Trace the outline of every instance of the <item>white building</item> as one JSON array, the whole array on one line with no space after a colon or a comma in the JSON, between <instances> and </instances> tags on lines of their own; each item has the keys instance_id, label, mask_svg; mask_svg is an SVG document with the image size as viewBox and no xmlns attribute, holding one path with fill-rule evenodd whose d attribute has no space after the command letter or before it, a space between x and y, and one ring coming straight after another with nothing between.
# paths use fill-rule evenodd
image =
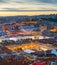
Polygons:
<instances>
[{"instance_id":1,"label":"white building","mask_svg":"<svg viewBox=\"0 0 57 65\"><path fill-rule=\"evenodd\" d=\"M25 50L24 51L24 52L29 53L34 53L36 51L28 49L27 49Z\"/></svg>"},{"instance_id":2,"label":"white building","mask_svg":"<svg viewBox=\"0 0 57 65\"><path fill-rule=\"evenodd\" d=\"M32 35L23 35L25 36L20 36L12 37L8 37L4 38L6 37L1 37L0 39L0 43L1 42L5 40L14 40L15 41L23 39L34 39L34 36Z\"/></svg>"}]
</instances>

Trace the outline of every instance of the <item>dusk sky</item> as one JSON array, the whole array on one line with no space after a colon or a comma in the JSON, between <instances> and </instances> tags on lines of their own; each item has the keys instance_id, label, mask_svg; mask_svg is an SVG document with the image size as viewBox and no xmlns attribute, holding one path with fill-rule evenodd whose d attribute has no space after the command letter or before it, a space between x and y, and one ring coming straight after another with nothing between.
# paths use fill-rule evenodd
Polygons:
<instances>
[{"instance_id":1,"label":"dusk sky","mask_svg":"<svg viewBox=\"0 0 57 65\"><path fill-rule=\"evenodd\" d=\"M36 11L41 10L43 11L48 10L53 10L51 11L55 10L53 11L57 10L57 0L0 0L0 11L18 11L23 10L21 11L28 10L35 10L33 11L38 10Z\"/></svg>"},{"instance_id":2,"label":"dusk sky","mask_svg":"<svg viewBox=\"0 0 57 65\"><path fill-rule=\"evenodd\" d=\"M0 0L0 12L8 12L6 11L11 12L41 12L39 11L44 12L48 11L51 12L57 12L57 0Z\"/></svg>"}]
</instances>

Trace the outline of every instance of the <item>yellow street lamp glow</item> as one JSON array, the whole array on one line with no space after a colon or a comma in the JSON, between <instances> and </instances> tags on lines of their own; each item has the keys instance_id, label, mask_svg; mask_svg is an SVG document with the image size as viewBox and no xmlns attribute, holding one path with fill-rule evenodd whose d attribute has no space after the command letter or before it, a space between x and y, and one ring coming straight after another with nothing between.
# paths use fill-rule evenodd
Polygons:
<instances>
[{"instance_id":1,"label":"yellow street lamp glow","mask_svg":"<svg viewBox=\"0 0 57 65\"><path fill-rule=\"evenodd\" d=\"M50 32L57 32L57 30L55 29L51 29Z\"/></svg>"}]
</instances>

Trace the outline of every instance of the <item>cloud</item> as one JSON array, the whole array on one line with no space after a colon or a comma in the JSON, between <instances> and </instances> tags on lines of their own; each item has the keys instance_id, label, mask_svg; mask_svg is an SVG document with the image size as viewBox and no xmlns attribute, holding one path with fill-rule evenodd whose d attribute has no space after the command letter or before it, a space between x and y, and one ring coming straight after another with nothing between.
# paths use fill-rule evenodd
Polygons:
<instances>
[{"instance_id":1,"label":"cloud","mask_svg":"<svg viewBox=\"0 0 57 65\"><path fill-rule=\"evenodd\" d=\"M57 10L0 10L0 12L51 12L49 11L53 12L57 12Z\"/></svg>"},{"instance_id":2,"label":"cloud","mask_svg":"<svg viewBox=\"0 0 57 65\"><path fill-rule=\"evenodd\" d=\"M9 1L14 2L40 2L38 1L42 2L51 3L56 3L57 1L57 0L0 0L0 2L5 2Z\"/></svg>"},{"instance_id":3,"label":"cloud","mask_svg":"<svg viewBox=\"0 0 57 65\"><path fill-rule=\"evenodd\" d=\"M0 0L0 4L2 2L10 2L21 3L40 3L38 2L47 3L53 3L51 4L57 3L57 0Z\"/></svg>"},{"instance_id":4,"label":"cloud","mask_svg":"<svg viewBox=\"0 0 57 65\"><path fill-rule=\"evenodd\" d=\"M38 10L29 9L25 8L18 8L20 9L16 8L4 8L0 10L0 13L2 10L2 12L6 11L7 12L11 11L9 12L40 12L51 11L55 11L56 13L57 10L54 10L50 9L52 10L45 8L42 9L42 8Z\"/></svg>"},{"instance_id":5,"label":"cloud","mask_svg":"<svg viewBox=\"0 0 57 65\"><path fill-rule=\"evenodd\" d=\"M49 3L57 3L57 0L39 0L40 2Z\"/></svg>"},{"instance_id":6,"label":"cloud","mask_svg":"<svg viewBox=\"0 0 57 65\"><path fill-rule=\"evenodd\" d=\"M0 0L0 2L4 2L6 0Z\"/></svg>"},{"instance_id":7,"label":"cloud","mask_svg":"<svg viewBox=\"0 0 57 65\"><path fill-rule=\"evenodd\" d=\"M21 11L57 11L57 0L0 0L0 5L1 3L0 7L0 11L18 11L16 12Z\"/></svg>"},{"instance_id":8,"label":"cloud","mask_svg":"<svg viewBox=\"0 0 57 65\"><path fill-rule=\"evenodd\" d=\"M6 0L0 0L0 3L8 3L10 1Z\"/></svg>"}]
</instances>

